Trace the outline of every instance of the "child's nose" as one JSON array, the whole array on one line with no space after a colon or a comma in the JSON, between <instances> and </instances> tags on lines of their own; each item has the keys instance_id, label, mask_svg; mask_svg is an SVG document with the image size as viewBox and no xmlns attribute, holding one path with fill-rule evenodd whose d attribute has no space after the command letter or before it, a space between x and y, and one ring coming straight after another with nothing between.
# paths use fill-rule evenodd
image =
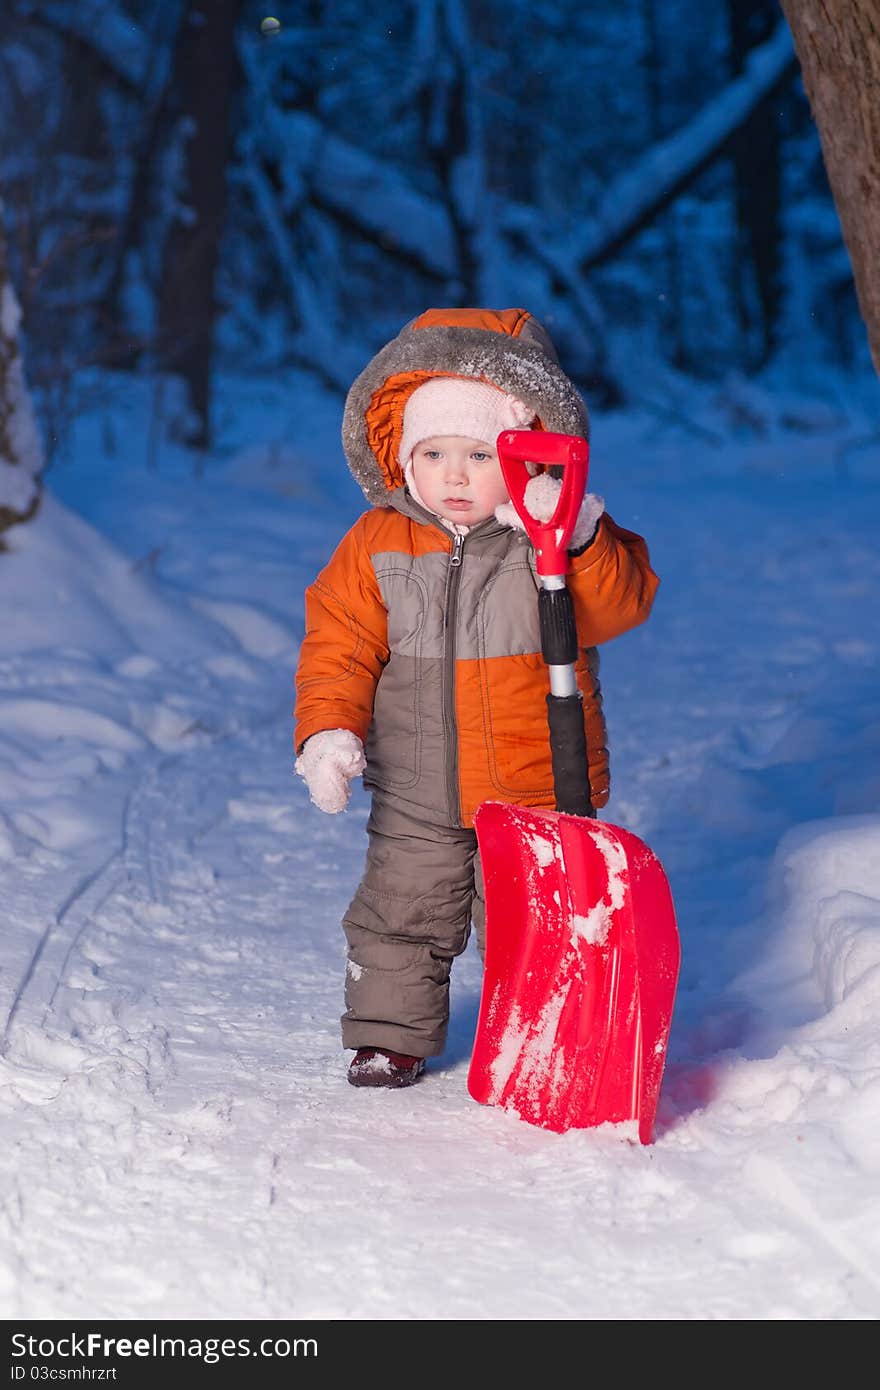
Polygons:
<instances>
[{"instance_id":1,"label":"child's nose","mask_svg":"<svg viewBox=\"0 0 880 1390\"><path fill-rule=\"evenodd\" d=\"M451 457L447 459L446 475L447 481L467 481L467 471L466 460Z\"/></svg>"}]
</instances>

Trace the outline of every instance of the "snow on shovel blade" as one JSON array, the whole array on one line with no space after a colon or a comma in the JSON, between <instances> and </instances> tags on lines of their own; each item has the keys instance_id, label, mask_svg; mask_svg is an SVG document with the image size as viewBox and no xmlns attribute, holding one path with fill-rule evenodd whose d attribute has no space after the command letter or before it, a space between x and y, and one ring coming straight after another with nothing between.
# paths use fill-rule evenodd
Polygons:
<instances>
[{"instance_id":1,"label":"snow on shovel blade","mask_svg":"<svg viewBox=\"0 0 880 1390\"><path fill-rule=\"evenodd\" d=\"M653 852L637 836L616 826L587 818L487 801L477 809L475 824L485 880L487 927L483 989L467 1089L478 1102L498 1106L531 1123L557 1132L636 1120L641 1143L651 1142L679 971L680 947L671 895L664 871Z\"/></svg>"}]
</instances>

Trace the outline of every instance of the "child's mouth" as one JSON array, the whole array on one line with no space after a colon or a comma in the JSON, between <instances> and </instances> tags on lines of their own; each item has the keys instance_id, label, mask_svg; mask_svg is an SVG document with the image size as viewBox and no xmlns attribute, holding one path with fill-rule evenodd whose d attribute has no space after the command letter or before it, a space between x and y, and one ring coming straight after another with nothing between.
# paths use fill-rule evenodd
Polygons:
<instances>
[{"instance_id":1,"label":"child's mouth","mask_svg":"<svg viewBox=\"0 0 880 1390\"><path fill-rule=\"evenodd\" d=\"M469 499L457 498L446 498L444 501L446 506L454 510L464 510L469 508L472 504Z\"/></svg>"}]
</instances>

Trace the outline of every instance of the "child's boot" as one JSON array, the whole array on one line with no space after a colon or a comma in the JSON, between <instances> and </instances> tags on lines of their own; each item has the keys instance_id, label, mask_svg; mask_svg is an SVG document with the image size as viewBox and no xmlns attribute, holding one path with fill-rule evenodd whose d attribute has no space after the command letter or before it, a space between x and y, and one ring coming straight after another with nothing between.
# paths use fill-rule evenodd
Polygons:
<instances>
[{"instance_id":1,"label":"child's boot","mask_svg":"<svg viewBox=\"0 0 880 1390\"><path fill-rule=\"evenodd\" d=\"M398 1088L411 1085L418 1081L424 1071L424 1059L383 1049L365 1047L358 1049L348 1069L348 1081L356 1086L391 1087Z\"/></svg>"}]
</instances>

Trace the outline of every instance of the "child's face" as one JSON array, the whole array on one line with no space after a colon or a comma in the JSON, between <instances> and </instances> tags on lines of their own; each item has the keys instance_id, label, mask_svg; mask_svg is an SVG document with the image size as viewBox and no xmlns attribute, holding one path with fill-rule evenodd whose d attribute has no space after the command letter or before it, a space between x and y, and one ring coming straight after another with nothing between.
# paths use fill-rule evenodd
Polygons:
<instances>
[{"instance_id":1,"label":"child's face","mask_svg":"<svg viewBox=\"0 0 880 1390\"><path fill-rule=\"evenodd\" d=\"M434 436L421 441L413 451L412 462L415 484L422 499L430 509L450 521L473 526L493 516L496 507L509 500L495 447L487 442L460 436Z\"/></svg>"}]
</instances>

